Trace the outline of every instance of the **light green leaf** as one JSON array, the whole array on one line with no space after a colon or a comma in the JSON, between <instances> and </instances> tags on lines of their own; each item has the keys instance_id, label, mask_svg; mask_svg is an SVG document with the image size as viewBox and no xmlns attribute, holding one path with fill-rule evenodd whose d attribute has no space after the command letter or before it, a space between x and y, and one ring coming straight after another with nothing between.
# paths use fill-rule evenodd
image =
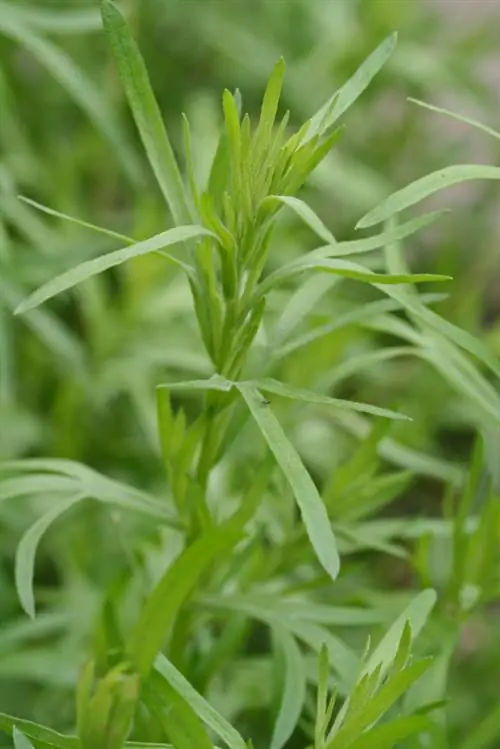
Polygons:
<instances>
[{"instance_id":1,"label":"light green leaf","mask_svg":"<svg viewBox=\"0 0 500 749\"><path fill-rule=\"evenodd\" d=\"M375 415L397 420L412 420L403 414L368 404L333 398L303 389L287 385L271 378L267 378L247 383L263 391L276 394L280 396L308 403L323 405Z\"/></svg>"},{"instance_id":2,"label":"light green leaf","mask_svg":"<svg viewBox=\"0 0 500 749\"><path fill-rule=\"evenodd\" d=\"M375 76L383 66L394 50L397 40L397 34L393 33L385 39L363 63L354 74L323 106L310 121L303 143L308 141L317 134L323 133L336 122L359 97L369 85Z\"/></svg>"},{"instance_id":3,"label":"light green leaf","mask_svg":"<svg viewBox=\"0 0 500 749\"><path fill-rule=\"evenodd\" d=\"M154 174L170 209L175 223L179 225L190 223L192 217L186 192L177 163L152 90L145 65L139 50L121 13L110 0L102 0L101 7L104 26L130 107Z\"/></svg>"},{"instance_id":4,"label":"light green leaf","mask_svg":"<svg viewBox=\"0 0 500 749\"><path fill-rule=\"evenodd\" d=\"M181 226L166 231L130 246L87 261L49 281L31 295L16 309L15 314L20 314L39 305L60 293L72 288L86 279L125 262L130 259L160 250L166 247L197 237L212 235L206 229L196 226Z\"/></svg>"},{"instance_id":5,"label":"light green leaf","mask_svg":"<svg viewBox=\"0 0 500 749\"><path fill-rule=\"evenodd\" d=\"M306 256L301 259L288 264L272 273L262 281L257 290L257 297L263 296L280 284L304 272L316 271L330 273L346 278L356 280L374 285L393 285L448 281L451 277L442 275L430 274L381 274L371 271L363 266L353 262L339 259L317 259Z\"/></svg>"},{"instance_id":6,"label":"light green leaf","mask_svg":"<svg viewBox=\"0 0 500 749\"><path fill-rule=\"evenodd\" d=\"M216 374L208 379L187 381L170 383L163 383L157 386L159 389L176 390L200 390L204 391L208 390L212 390L224 392L228 392L233 388L234 383L217 374Z\"/></svg>"},{"instance_id":7,"label":"light green leaf","mask_svg":"<svg viewBox=\"0 0 500 749\"><path fill-rule=\"evenodd\" d=\"M163 654L159 654L155 661L155 669L188 704L202 722L223 740L230 749L245 749L246 744L243 738L231 724L200 695L188 681Z\"/></svg>"},{"instance_id":8,"label":"light green leaf","mask_svg":"<svg viewBox=\"0 0 500 749\"><path fill-rule=\"evenodd\" d=\"M391 243L397 242L410 236L433 223L449 212L448 210L442 210L427 213L417 217L399 225L390 227L379 234L365 238L345 241L319 248L308 253L307 258L318 258L349 256L355 254L361 254L379 249Z\"/></svg>"},{"instance_id":9,"label":"light green leaf","mask_svg":"<svg viewBox=\"0 0 500 749\"><path fill-rule=\"evenodd\" d=\"M186 701L158 672L154 670L142 693L142 700L152 714L160 724L164 732L173 743L176 749L214 749L212 744L200 720L194 711Z\"/></svg>"},{"instance_id":10,"label":"light green leaf","mask_svg":"<svg viewBox=\"0 0 500 749\"><path fill-rule=\"evenodd\" d=\"M121 234L68 215L60 212L37 202L29 198L19 195L19 199L34 208L44 213L69 222L92 231L97 232L118 240L127 244L134 244L136 240Z\"/></svg>"},{"instance_id":11,"label":"light green leaf","mask_svg":"<svg viewBox=\"0 0 500 749\"><path fill-rule=\"evenodd\" d=\"M285 63L283 58L280 58L274 68L268 81L262 103L259 121L256 131L254 145L255 151L255 155L258 159L260 154L269 148L280 98L285 70Z\"/></svg>"},{"instance_id":12,"label":"light green leaf","mask_svg":"<svg viewBox=\"0 0 500 749\"><path fill-rule=\"evenodd\" d=\"M272 195L265 198L261 205L264 210L267 205L273 206L276 203L281 203L293 210L300 219L319 237L330 245L336 245L336 240L334 236L317 215L304 201L296 197L276 195Z\"/></svg>"},{"instance_id":13,"label":"light green leaf","mask_svg":"<svg viewBox=\"0 0 500 749\"><path fill-rule=\"evenodd\" d=\"M57 749L79 749L80 745L79 739L75 736L67 736L59 733L34 722L26 720L0 713L0 730L10 736L13 734L15 727L19 730L32 741L41 742Z\"/></svg>"},{"instance_id":14,"label":"light green leaf","mask_svg":"<svg viewBox=\"0 0 500 749\"><path fill-rule=\"evenodd\" d=\"M425 624L436 602L437 598L435 590L429 589L423 591L417 595L395 621L370 657L362 671L362 676L372 672L380 666L382 675L387 673L395 658L405 628L408 622L414 639L418 636Z\"/></svg>"},{"instance_id":15,"label":"light green leaf","mask_svg":"<svg viewBox=\"0 0 500 749\"><path fill-rule=\"evenodd\" d=\"M500 139L500 133L474 119L451 111L447 109L433 105L409 96L408 101L434 112L445 115L463 123L477 128L497 139Z\"/></svg>"},{"instance_id":16,"label":"light green leaf","mask_svg":"<svg viewBox=\"0 0 500 749\"><path fill-rule=\"evenodd\" d=\"M449 166L434 172L423 177L395 192L368 213L357 223L356 228L366 228L385 221L403 210L415 204L441 190L466 181L487 179L488 180L500 180L500 167L485 165L465 164Z\"/></svg>"},{"instance_id":17,"label":"light green leaf","mask_svg":"<svg viewBox=\"0 0 500 749\"><path fill-rule=\"evenodd\" d=\"M275 627L275 641L282 654L284 661L284 681L283 692L279 712L274 727L271 741L270 749L283 749L290 738L300 719L306 694L306 670L303 656L294 638L284 628Z\"/></svg>"},{"instance_id":18,"label":"light green leaf","mask_svg":"<svg viewBox=\"0 0 500 749\"><path fill-rule=\"evenodd\" d=\"M14 726L13 733L14 749L34 749L34 747L30 740Z\"/></svg>"},{"instance_id":19,"label":"light green leaf","mask_svg":"<svg viewBox=\"0 0 500 749\"><path fill-rule=\"evenodd\" d=\"M16 550L15 571L16 588L22 607L30 617L35 618L35 605L33 589L33 581L35 557L39 542L46 531L59 516L78 503L85 499L86 495L82 493L78 493L58 503L34 523L23 536Z\"/></svg>"},{"instance_id":20,"label":"light green leaf","mask_svg":"<svg viewBox=\"0 0 500 749\"><path fill-rule=\"evenodd\" d=\"M409 717L396 718L380 726L378 726L364 733L351 744L348 749L392 749L397 746L399 746L401 741L411 736L424 731L429 727L429 720L422 716L407 716Z\"/></svg>"},{"instance_id":21,"label":"light green leaf","mask_svg":"<svg viewBox=\"0 0 500 749\"><path fill-rule=\"evenodd\" d=\"M254 387L246 383L235 383L239 390L270 449L274 455L292 489L309 537L318 559L331 578L335 580L339 572L340 562L330 521L321 498L315 485L297 453L285 434L280 424L269 407L263 405L263 399Z\"/></svg>"},{"instance_id":22,"label":"light green leaf","mask_svg":"<svg viewBox=\"0 0 500 749\"><path fill-rule=\"evenodd\" d=\"M140 676L147 676L152 668L157 653L161 650L170 627L180 608L197 583L200 577L215 558L231 549L241 537L241 531L228 524L209 530L183 551L166 571L149 596L128 641L127 651Z\"/></svg>"}]
</instances>

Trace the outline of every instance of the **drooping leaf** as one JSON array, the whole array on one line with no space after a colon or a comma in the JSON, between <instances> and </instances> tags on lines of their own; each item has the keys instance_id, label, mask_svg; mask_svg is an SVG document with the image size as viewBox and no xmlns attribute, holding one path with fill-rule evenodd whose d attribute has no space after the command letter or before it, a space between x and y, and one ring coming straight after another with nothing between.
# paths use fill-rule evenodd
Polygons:
<instances>
[{"instance_id":1,"label":"drooping leaf","mask_svg":"<svg viewBox=\"0 0 500 749\"><path fill-rule=\"evenodd\" d=\"M407 100L419 106L429 110L452 118L463 123L475 127L497 139L500 139L500 133L492 128L491 128L472 118L456 113L444 108L430 104L412 97Z\"/></svg>"},{"instance_id":2,"label":"drooping leaf","mask_svg":"<svg viewBox=\"0 0 500 749\"><path fill-rule=\"evenodd\" d=\"M266 378L247 383L260 390L290 399L313 404L323 405L370 414L396 420L411 420L403 414L393 411L368 404L333 398L303 389L294 387L270 378Z\"/></svg>"},{"instance_id":3,"label":"drooping leaf","mask_svg":"<svg viewBox=\"0 0 500 749\"><path fill-rule=\"evenodd\" d=\"M181 226L166 231L130 246L87 261L64 273L52 279L37 290L19 305L15 313L20 314L37 306L60 293L72 288L83 281L108 269L119 265L130 259L163 249L167 247L193 238L211 235L206 229L196 226Z\"/></svg>"},{"instance_id":4,"label":"drooping leaf","mask_svg":"<svg viewBox=\"0 0 500 749\"><path fill-rule=\"evenodd\" d=\"M68 215L60 212L24 196L19 196L20 200L34 208L44 213L69 222L89 230L106 235L110 237L118 240L127 244L134 244L136 240L119 233L107 229Z\"/></svg>"},{"instance_id":5,"label":"drooping leaf","mask_svg":"<svg viewBox=\"0 0 500 749\"><path fill-rule=\"evenodd\" d=\"M275 634L276 646L281 650L284 662L284 679L283 690L279 712L274 725L270 749L283 749L286 745L297 725L300 719L306 694L306 672L304 660L295 639L284 629L276 627Z\"/></svg>"},{"instance_id":6,"label":"drooping leaf","mask_svg":"<svg viewBox=\"0 0 500 749\"><path fill-rule=\"evenodd\" d=\"M436 171L421 178L392 194L358 221L356 228L366 228L382 222L435 193L445 188L471 180L500 180L500 167L486 165L464 164L450 166Z\"/></svg>"},{"instance_id":7,"label":"drooping leaf","mask_svg":"<svg viewBox=\"0 0 500 749\"><path fill-rule=\"evenodd\" d=\"M202 722L221 738L230 749L245 749L245 741L235 728L197 692L191 684L163 654L159 654L155 661L155 669L188 704Z\"/></svg>"},{"instance_id":8,"label":"drooping leaf","mask_svg":"<svg viewBox=\"0 0 500 749\"><path fill-rule=\"evenodd\" d=\"M34 523L24 535L19 543L16 553L15 570L16 587L22 607L31 618L35 617L35 604L33 590L33 581L35 557L38 545L44 533L60 515L84 499L86 495L80 493L69 497L56 505Z\"/></svg>"},{"instance_id":9,"label":"drooping leaf","mask_svg":"<svg viewBox=\"0 0 500 749\"><path fill-rule=\"evenodd\" d=\"M237 386L262 434L291 487L302 516L307 533L320 563L333 580L337 577L340 564L334 535L324 505L316 487L294 448L286 436L279 422L269 407L263 405L263 398L254 387L246 383L236 383Z\"/></svg>"}]
</instances>

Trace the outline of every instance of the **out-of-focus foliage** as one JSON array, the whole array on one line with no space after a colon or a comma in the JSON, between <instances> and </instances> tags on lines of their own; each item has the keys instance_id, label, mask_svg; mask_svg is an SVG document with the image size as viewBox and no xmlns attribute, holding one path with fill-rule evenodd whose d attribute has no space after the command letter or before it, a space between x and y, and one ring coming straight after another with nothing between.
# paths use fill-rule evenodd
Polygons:
<instances>
[{"instance_id":1,"label":"out-of-focus foliage","mask_svg":"<svg viewBox=\"0 0 500 749\"><path fill-rule=\"evenodd\" d=\"M174 225L142 151L95 4L0 1L0 458L4 461L0 481L0 710L71 734L75 728L74 689L80 667L91 651L97 655L99 676L109 667L108 656L140 611L146 593L180 550L158 439L155 387L158 383L205 379L214 371L198 331L189 285L179 269L156 254L138 257L19 317L11 313L29 292L65 270L122 245L118 240L33 209L18 194L139 241ZM257 748L274 746L304 747L331 727L315 725L334 685L355 704L366 637L379 638L409 604L411 632L393 626L385 659L394 680L412 667L424 674L407 693L401 710L407 715L445 699L414 732L429 730L433 748L486 749L500 739L496 678L500 666L498 624L498 387L478 359L457 360L456 350L436 345L427 356L407 356L410 345L425 349L427 330L402 322L400 308L368 287L324 274L270 293L267 312L275 339L257 345L255 357L274 355L272 375L295 386L408 414L413 422L378 422L368 416L269 397L331 513L344 568L334 587L317 589L295 564L304 554L306 536L282 537L294 524L288 485L266 462L259 432L249 430L211 475L210 494L226 516L254 480L268 487L261 522L266 531L232 560L237 572L221 565L214 593L192 598L175 625L163 673L171 690L179 672ZM392 192L438 168L470 162L496 163L498 141L471 127L415 106L408 96L468 114L498 130L497 95L482 75L483 62L499 51L494 18L462 25L427 2L289 0L130 0L122 6L144 58L163 118L184 171L182 112L189 118L196 177L206 179L223 120L221 91L240 89L244 109L257 118L266 81L280 55L287 64L279 115L290 109L290 127L297 130L392 31L398 30L397 50L342 121L347 125L340 142L312 175L300 194L340 242L359 237L354 224ZM454 282L422 293L446 292L431 308L476 337L493 360L500 352L497 291L498 181L467 183L428 200L425 210L453 206L453 212L401 243L411 271L453 275ZM56 505L69 512L48 530L37 554L35 570L36 620L21 612L15 585L15 553L23 533ZM313 232L293 211L283 211L273 237L270 271L316 247ZM437 655L430 668L406 662L405 653L433 607L432 596L410 603L419 588L438 590L438 602L416 646L418 656ZM137 720L137 740L163 740L161 728L144 713ZM203 398L175 392L174 407L182 407L192 424ZM350 716L347 702L335 714L332 749L339 747ZM383 271L402 272L400 247L386 252ZM111 672L103 689L135 690L135 683ZM484 437L485 453L470 454L478 429ZM403 733L401 745L413 749L425 745ZM30 736L35 746L50 746L50 737ZM313 687L320 686L325 702L316 706ZM371 672L382 662L380 652L371 660ZM72 462L37 463L38 457Z\"/></svg>"}]
</instances>

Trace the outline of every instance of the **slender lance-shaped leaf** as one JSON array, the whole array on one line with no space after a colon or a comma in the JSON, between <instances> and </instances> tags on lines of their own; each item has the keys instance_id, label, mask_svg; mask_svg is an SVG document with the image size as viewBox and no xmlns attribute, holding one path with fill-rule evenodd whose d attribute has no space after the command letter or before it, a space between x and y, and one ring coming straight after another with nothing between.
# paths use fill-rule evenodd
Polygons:
<instances>
[{"instance_id":1,"label":"slender lance-shaped leaf","mask_svg":"<svg viewBox=\"0 0 500 749\"><path fill-rule=\"evenodd\" d=\"M150 163L172 214L175 223L179 225L189 223L192 219L186 192L179 169L162 120L160 111L152 90L146 68L139 50L122 15L110 0L102 0L101 7L104 26L130 106Z\"/></svg>"},{"instance_id":2,"label":"slender lance-shaped leaf","mask_svg":"<svg viewBox=\"0 0 500 749\"><path fill-rule=\"evenodd\" d=\"M381 274L373 272L359 264L344 260L337 259L331 260L310 258L306 256L299 261L288 264L269 275L259 286L256 294L257 298L266 294L280 284L301 273L314 271L330 273L346 278L376 285L390 286L404 284L449 281L451 277L442 275L430 274Z\"/></svg>"},{"instance_id":3,"label":"slender lance-shaped leaf","mask_svg":"<svg viewBox=\"0 0 500 749\"><path fill-rule=\"evenodd\" d=\"M236 383L256 423L291 487L304 522L307 533L319 561L333 580L337 577L340 565L335 539L325 507L315 485L297 453L285 434L279 422L270 408L264 405L262 397L253 385L245 383Z\"/></svg>"},{"instance_id":4,"label":"slender lance-shaped leaf","mask_svg":"<svg viewBox=\"0 0 500 749\"><path fill-rule=\"evenodd\" d=\"M260 390L298 401L314 404L330 406L348 410L361 412L396 420L412 420L408 417L392 410L377 407L369 404L360 403L347 400L333 398L307 390L287 385L271 378L266 378L249 383Z\"/></svg>"},{"instance_id":5,"label":"slender lance-shaped leaf","mask_svg":"<svg viewBox=\"0 0 500 749\"><path fill-rule=\"evenodd\" d=\"M57 504L30 527L21 540L16 550L15 572L16 586L22 607L30 617L35 618L35 605L33 589L33 581L35 557L38 545L44 533L60 515L83 500L86 495L82 493L78 493Z\"/></svg>"},{"instance_id":6,"label":"slender lance-shaped leaf","mask_svg":"<svg viewBox=\"0 0 500 749\"><path fill-rule=\"evenodd\" d=\"M295 639L285 628L275 627L275 640L282 652L284 663L284 685L280 708L273 731L270 749L283 749L286 745L296 727L301 715L306 694L306 671L304 659Z\"/></svg>"},{"instance_id":7,"label":"slender lance-shaped leaf","mask_svg":"<svg viewBox=\"0 0 500 749\"><path fill-rule=\"evenodd\" d=\"M303 143L332 126L359 97L369 85L375 76L386 62L394 50L397 40L397 34L393 33L385 39L363 63L354 74L323 106L311 119Z\"/></svg>"},{"instance_id":8,"label":"slender lance-shaped leaf","mask_svg":"<svg viewBox=\"0 0 500 749\"><path fill-rule=\"evenodd\" d=\"M205 700L203 696L198 693L190 683L163 654L159 654L155 661L155 669L189 705L201 720L207 726L223 740L230 749L245 749L246 745L242 737L222 715Z\"/></svg>"},{"instance_id":9,"label":"slender lance-shaped leaf","mask_svg":"<svg viewBox=\"0 0 500 749\"><path fill-rule=\"evenodd\" d=\"M500 133L492 128L483 124L476 120L461 114L455 113L444 108L433 105L411 97L407 100L419 106L429 110L452 118L465 124L470 125L479 129L497 139L500 139Z\"/></svg>"},{"instance_id":10,"label":"slender lance-shaped leaf","mask_svg":"<svg viewBox=\"0 0 500 749\"><path fill-rule=\"evenodd\" d=\"M60 275L46 283L21 303L15 311L15 314L20 314L39 305L60 293L72 288L86 279L125 262L130 259L163 249L169 246L200 236L214 236L207 230L198 226L181 226L166 231L130 246L87 261Z\"/></svg>"},{"instance_id":11,"label":"slender lance-shaped leaf","mask_svg":"<svg viewBox=\"0 0 500 749\"><path fill-rule=\"evenodd\" d=\"M192 545L185 549L165 573L151 593L131 634L127 647L128 653L140 676L147 676L152 668L157 653L161 650L169 629L179 609L211 562L219 555L232 548L241 537L241 531L229 525L224 525L214 529L199 537Z\"/></svg>"},{"instance_id":12,"label":"slender lance-shaped leaf","mask_svg":"<svg viewBox=\"0 0 500 749\"><path fill-rule=\"evenodd\" d=\"M80 745L79 739L75 736L67 736L59 733L34 722L0 713L0 730L10 736L12 735L16 727L26 736L33 741L42 743L45 745L59 749L79 749Z\"/></svg>"},{"instance_id":13,"label":"slender lance-shaped leaf","mask_svg":"<svg viewBox=\"0 0 500 749\"><path fill-rule=\"evenodd\" d=\"M268 205L272 206L275 203L281 203L294 211L299 218L319 237L329 244L336 245L336 240L334 236L317 215L304 201L296 197L288 196L273 195L267 197L262 203L262 207Z\"/></svg>"},{"instance_id":14,"label":"slender lance-shaped leaf","mask_svg":"<svg viewBox=\"0 0 500 749\"><path fill-rule=\"evenodd\" d=\"M37 202L27 197L19 195L19 199L34 208L44 213L69 222L89 230L106 235L110 237L118 240L127 244L134 244L136 240L127 236L68 215Z\"/></svg>"},{"instance_id":15,"label":"slender lance-shaped leaf","mask_svg":"<svg viewBox=\"0 0 500 749\"><path fill-rule=\"evenodd\" d=\"M356 228L366 228L385 221L405 209L423 200L433 194L441 190L466 181L475 180L500 180L500 167L485 165L465 164L450 166L434 172L423 177L395 192L368 213L357 223Z\"/></svg>"},{"instance_id":16,"label":"slender lance-shaped leaf","mask_svg":"<svg viewBox=\"0 0 500 749\"><path fill-rule=\"evenodd\" d=\"M34 749L34 747L30 740L16 727L14 727L13 732L14 749Z\"/></svg>"},{"instance_id":17,"label":"slender lance-shaped leaf","mask_svg":"<svg viewBox=\"0 0 500 749\"><path fill-rule=\"evenodd\" d=\"M395 226L390 227L379 234L360 239L338 242L334 245L329 245L325 247L321 247L308 253L307 258L319 258L349 256L355 254L361 254L379 249L386 246L387 244L397 242L410 236L431 224L449 212L448 210L441 210L427 213Z\"/></svg>"}]
</instances>

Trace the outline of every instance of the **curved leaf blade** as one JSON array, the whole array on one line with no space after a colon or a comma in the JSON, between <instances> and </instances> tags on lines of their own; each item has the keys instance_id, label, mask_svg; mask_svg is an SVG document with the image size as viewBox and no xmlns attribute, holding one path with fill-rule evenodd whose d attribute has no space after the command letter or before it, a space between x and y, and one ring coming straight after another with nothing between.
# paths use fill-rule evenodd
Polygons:
<instances>
[{"instance_id":1,"label":"curved leaf blade","mask_svg":"<svg viewBox=\"0 0 500 749\"><path fill-rule=\"evenodd\" d=\"M198 226L181 226L166 231L142 241L85 262L49 281L32 294L17 307L14 314L20 314L36 307L62 292L70 289L83 281L108 269L119 265L133 258L164 249L165 247L180 243L187 240L202 236L213 236L208 230Z\"/></svg>"},{"instance_id":2,"label":"curved leaf blade","mask_svg":"<svg viewBox=\"0 0 500 749\"><path fill-rule=\"evenodd\" d=\"M16 550L15 567L15 577L16 587L22 607L31 618L35 618L35 604L33 588L33 577L36 552L41 539L46 531L59 516L87 497L84 493L77 493L60 502L34 523L23 536Z\"/></svg>"},{"instance_id":3,"label":"curved leaf blade","mask_svg":"<svg viewBox=\"0 0 500 749\"><path fill-rule=\"evenodd\" d=\"M466 181L477 180L500 180L500 167L485 165L465 164L449 166L431 173L413 182L392 194L358 221L356 228L367 228L382 222L404 210L416 204L435 193L446 188Z\"/></svg>"},{"instance_id":4,"label":"curved leaf blade","mask_svg":"<svg viewBox=\"0 0 500 749\"><path fill-rule=\"evenodd\" d=\"M270 408L265 406L261 394L249 383L235 383L263 436L292 489L309 538L319 561L331 578L335 580L339 573L340 563L335 537L325 507L316 487L295 449L286 436L279 422Z\"/></svg>"}]
</instances>

